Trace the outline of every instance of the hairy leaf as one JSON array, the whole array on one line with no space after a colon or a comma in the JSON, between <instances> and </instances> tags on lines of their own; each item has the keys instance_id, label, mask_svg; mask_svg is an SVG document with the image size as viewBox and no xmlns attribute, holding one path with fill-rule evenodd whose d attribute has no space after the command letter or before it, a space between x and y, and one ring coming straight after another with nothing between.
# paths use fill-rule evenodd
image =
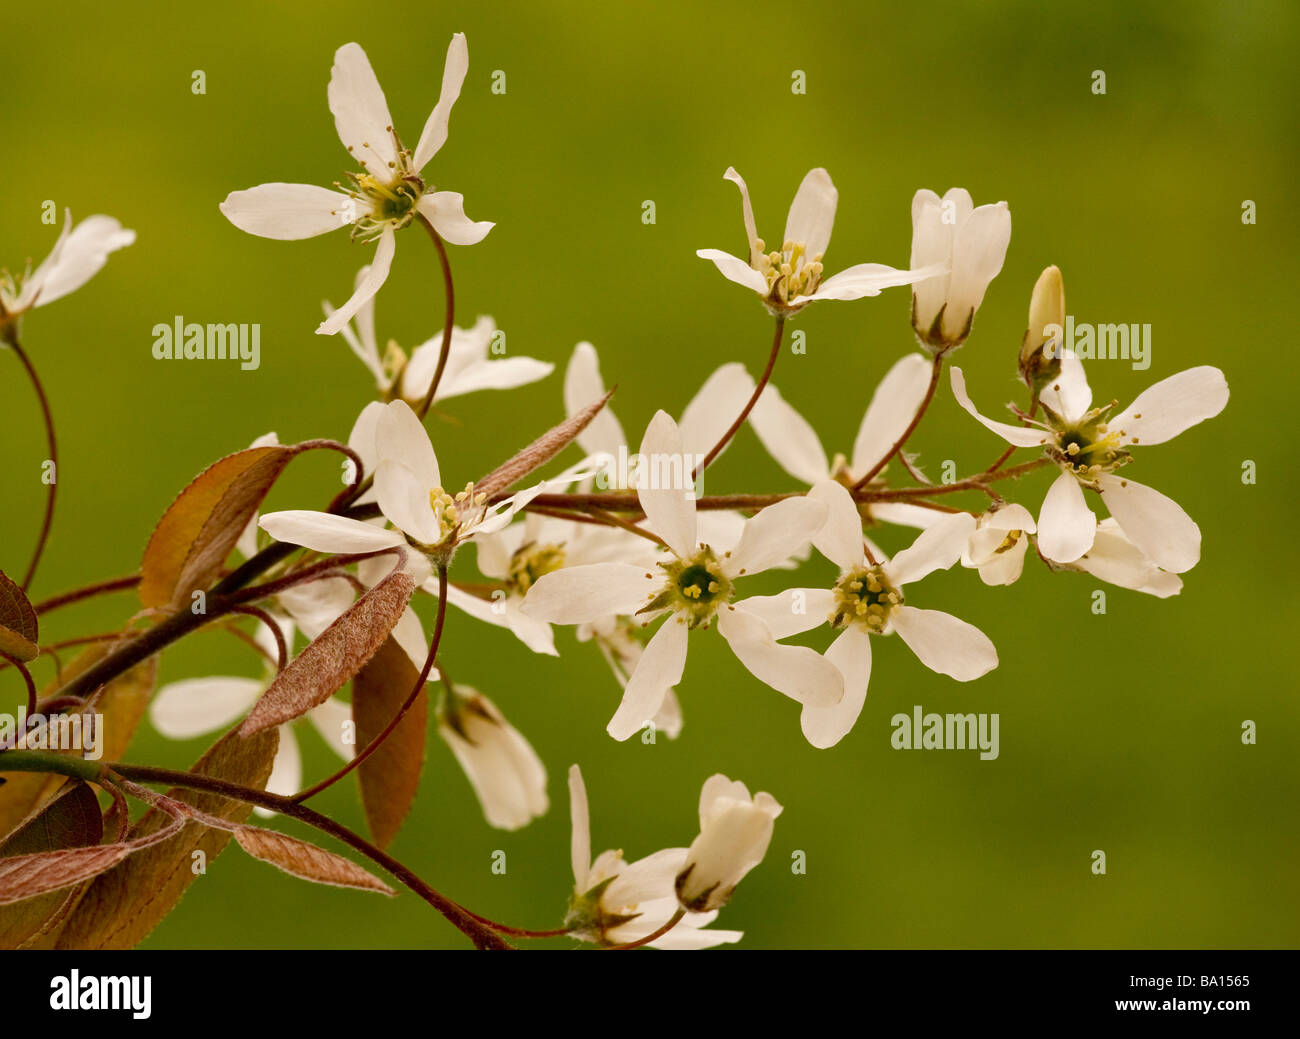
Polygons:
<instances>
[{"instance_id":1,"label":"hairy leaf","mask_svg":"<svg viewBox=\"0 0 1300 1039\"><path fill-rule=\"evenodd\" d=\"M291 447L274 445L244 450L218 460L190 483L167 509L150 538L141 565L140 599L146 607L178 606L196 589L205 588L216 575L248 522L296 450Z\"/></svg>"},{"instance_id":2,"label":"hairy leaf","mask_svg":"<svg viewBox=\"0 0 1300 1039\"><path fill-rule=\"evenodd\" d=\"M235 829L235 838L242 848L251 855L269 863L294 876L317 883L379 892L391 896L397 894L393 889L364 869L347 859L311 844L272 830L250 826L241 826Z\"/></svg>"},{"instance_id":3,"label":"hairy leaf","mask_svg":"<svg viewBox=\"0 0 1300 1039\"><path fill-rule=\"evenodd\" d=\"M425 753L428 704L426 691L422 688L406 715L375 752L357 768L365 814L375 843L385 848L398 831L409 810L417 791ZM352 710L359 747L364 747L384 730L414 688L420 673L406 652L390 636L357 675L353 685Z\"/></svg>"},{"instance_id":4,"label":"hairy leaf","mask_svg":"<svg viewBox=\"0 0 1300 1039\"><path fill-rule=\"evenodd\" d=\"M400 618L414 590L412 576L396 569L365 593L284 669L253 707L239 732L250 735L299 717L325 701L352 678L376 652Z\"/></svg>"},{"instance_id":5,"label":"hairy leaf","mask_svg":"<svg viewBox=\"0 0 1300 1039\"><path fill-rule=\"evenodd\" d=\"M605 395L565 421L555 426L485 477L475 485L475 492L484 494L490 497L507 489L529 473L546 463L577 437L605 405L614 391L610 389Z\"/></svg>"},{"instance_id":6,"label":"hairy leaf","mask_svg":"<svg viewBox=\"0 0 1300 1039\"><path fill-rule=\"evenodd\" d=\"M36 613L23 590L0 570L0 652L25 663L33 659L39 654L38 641L38 621Z\"/></svg>"},{"instance_id":7,"label":"hairy leaf","mask_svg":"<svg viewBox=\"0 0 1300 1039\"><path fill-rule=\"evenodd\" d=\"M231 835L191 820L155 845L128 858L91 882L58 936L57 947L67 949L131 948L146 936L173 909L196 876L199 861L207 868L228 843ZM233 731L226 734L196 764L191 771L263 790L278 747L278 730L273 729L246 740ZM167 796L218 818L242 823L252 809L248 804L212 794L174 788ZM165 813L152 808L133 825L129 835L133 840L155 835L169 824Z\"/></svg>"}]
</instances>

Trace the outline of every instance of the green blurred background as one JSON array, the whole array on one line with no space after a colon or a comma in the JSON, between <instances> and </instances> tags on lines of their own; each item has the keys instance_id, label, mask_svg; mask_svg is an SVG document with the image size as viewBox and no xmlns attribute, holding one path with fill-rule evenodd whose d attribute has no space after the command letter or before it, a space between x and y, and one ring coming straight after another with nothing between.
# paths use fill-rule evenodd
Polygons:
<instances>
[{"instance_id":1,"label":"green blurred background","mask_svg":"<svg viewBox=\"0 0 1300 1039\"><path fill-rule=\"evenodd\" d=\"M986 412L1015 395L1014 365L1032 282L1045 264L1060 264L1078 321L1152 323L1152 368L1093 363L1096 397L1126 402L1148 384L1193 364L1223 367L1233 396L1221 417L1140 456L1131 473L1180 501L1204 530L1203 558L1168 602L1107 586L1107 614L1091 613L1094 579L1029 566L1018 585L990 590L961 568L926 580L923 603L972 620L999 645L1000 668L969 686L929 673L897 639L877 643L870 695L856 730L833 751L812 750L799 733L797 706L750 678L714 635L696 640L682 688L687 728L676 742L616 744L603 733L618 692L597 653L560 629L558 662L452 611L445 659L451 673L491 695L548 763L552 811L518 834L489 829L448 749L432 738L420 798L392 850L435 885L480 913L521 926L557 927L570 889L566 767L582 763L592 801L594 850L620 846L630 858L693 839L700 782L717 770L773 793L786 807L766 862L744 882L720 924L746 930L745 947L1296 946L1300 933L1295 607L1294 479L1284 439L1293 433L1294 204L1297 8L1291 3L876 3L814 7L744 3L430 5L386 13L336 2L214 5L4 5L2 264L45 255L56 231L39 220L42 201L115 215L140 236L85 289L28 319L24 338L54 400L63 454L56 531L32 597L132 571L161 510L204 465L272 428L286 441L345 435L372 386L341 340L314 336L322 298L342 302L368 250L336 234L290 244L239 233L216 209L228 191L276 180L329 184L348 168L324 96L334 48L354 38L366 48L408 144L435 102L450 34L468 33L471 69L430 180L465 194L469 215L499 223L482 245L451 249L461 325L490 313L507 333L509 351L555 362L552 378L524 389L452 400L432 433L446 473L469 480L561 416L560 375L575 341L595 342L630 436L661 406L677 415L709 372L727 360L762 367L771 327L759 304L692 254L699 247L744 248L737 196L720 175L733 163L751 185L761 234L776 238L798 179L824 164L841 191L829 270L866 260L907 265L912 192L964 185L979 203L1007 199L1013 216L1012 246L958 361ZM151 947L462 947L462 937L408 893L395 900L305 885L231 850L147 941ZM874 383L912 344L906 289L868 301L818 305L798 318L809 352L781 359L776 383L817 425L829 450L848 450ZM5 401L0 567L21 573L38 524L44 444L31 394L13 357L0 356ZM442 327L441 285L429 243L407 233L379 305L379 335L411 347ZM262 324L262 368L152 360L152 325L173 319ZM889 717L912 709L1000 713L1001 757L891 750ZM913 444L932 474L950 457L964 473L984 466L1001 444L955 408L946 386ZM208 633L164 655L162 679L257 671L257 659L230 637ZM711 491L793 488L746 430L710 479ZM318 507L338 489L336 460L324 455L295 462L270 507ZM136 607L126 595L52 614L45 641L118 626ZM204 745L168 743L144 726L130 757L184 768ZM363 826L355 786L344 784L317 803L353 827ZM323 744L302 731L309 776L334 767ZM1036 512L1049 479L1037 473L1011 494ZM1242 720L1258 723L1258 746L1242 746ZM1090 873L1093 849L1107 852L1108 875ZM897 528L879 538L890 552L910 539ZM1244 459L1258 463L1258 485L1242 485ZM207 95L190 93L194 69L206 72ZM1258 224L1242 225L1245 199L1257 202ZM807 94L791 93L793 70L806 72ZM490 92L492 71L505 71L506 94ZM657 223L642 224L642 201L656 202ZM1107 73L1106 95L1090 90L1095 69ZM506 875L490 871L496 849L507 853Z\"/></svg>"}]
</instances>

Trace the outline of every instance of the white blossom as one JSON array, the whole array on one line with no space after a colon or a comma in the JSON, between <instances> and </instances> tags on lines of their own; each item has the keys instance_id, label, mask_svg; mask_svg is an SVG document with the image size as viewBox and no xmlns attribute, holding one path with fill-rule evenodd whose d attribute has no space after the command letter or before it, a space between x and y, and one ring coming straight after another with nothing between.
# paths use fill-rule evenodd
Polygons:
<instances>
[{"instance_id":1,"label":"white blossom","mask_svg":"<svg viewBox=\"0 0 1300 1039\"><path fill-rule=\"evenodd\" d=\"M774 822L784 808L769 794L761 791L752 797L744 783L729 780L724 774L714 774L703 786L699 806L700 832L688 850L686 859L674 882L680 906L691 912L715 912L729 901L737 885L765 856L773 834Z\"/></svg>"}]
</instances>

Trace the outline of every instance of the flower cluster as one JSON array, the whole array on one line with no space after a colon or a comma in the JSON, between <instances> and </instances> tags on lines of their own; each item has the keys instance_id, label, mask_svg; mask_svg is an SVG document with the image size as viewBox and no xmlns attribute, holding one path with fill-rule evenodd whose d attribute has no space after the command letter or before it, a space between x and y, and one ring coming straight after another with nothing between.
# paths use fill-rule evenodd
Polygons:
<instances>
[{"instance_id":1,"label":"flower cluster","mask_svg":"<svg viewBox=\"0 0 1300 1039\"><path fill-rule=\"evenodd\" d=\"M282 446L273 433L208 469L174 504L155 534L192 540L148 550L140 584L148 615L183 631L176 603L209 580L217 609L256 616L262 674L173 681L158 692L148 712L159 733L183 740L243 720L238 735L280 734L258 811L281 814L355 769L377 837L401 822L420 771L428 696L436 730L462 767L490 826L514 831L549 811L546 765L486 694L448 678L444 623L448 606L511 635L542 657L570 653L554 626L573 627L576 643L593 643L613 672L607 734L621 742L648 728L679 738L686 719L680 696L692 645L718 632L743 672L798 704L803 737L816 748L832 748L851 733L866 703L876 641L895 635L926 669L966 683L998 666L994 642L918 586L930 574L962 565L973 588L1014 584L1029 558L1163 598L1175 594L1200 556L1200 530L1178 504L1129 475L1143 448L1169 440L1226 407L1228 384L1217 367L1193 367L1154 384L1127 407L1095 403L1081 359L1060 348L1064 279L1053 266L1035 284L1020 349L1006 351L1029 395L1003 422L976 410L959 367L946 380L959 407L1008 446L998 459L964 479L931 484L906 446L940 389L949 356L971 339L979 309L1007 254L1012 226L1007 202L975 206L964 189L914 194L909 268L863 263L825 274L839 194L826 169L811 169L797 188L780 242L759 238L747 184L733 168L723 175L741 191L745 254L699 249L725 278L752 291L776 326L761 376L736 359L717 367L679 417L655 410L632 454L590 342L575 346L563 377L564 421L488 474L447 478L423 420L434 403L485 390L504 391L549 377L553 363L495 353L496 327L490 316L458 329L449 311L439 332L409 352L377 336L375 299L388 274L398 232L418 222L433 241L451 301L453 285L445 244L473 245L494 225L467 219L460 193L433 190L426 168L447 139L450 115L468 71L467 41L458 33L449 45L439 99L412 151L401 142L366 54L353 42L337 50L327 93L339 137L359 168L339 190L277 182L230 194L220 209L235 227L266 238L301 239L341 227L376 247L345 305L327 305L319 333L338 333L366 368L376 398L362 408L346 440ZM707 928L769 847L780 803L717 774L703 785L695 841L627 863L620 850L591 857L587 792L577 765L569 771L574 889L560 932L527 932L468 914L456 924L477 936L564 934L607 947L701 948L739 940L741 933ZM773 377L786 325L816 300L855 300L910 285L910 323L920 349L889 361L847 454L829 454L814 426L782 396ZM135 235L103 215L72 228L71 217L48 260L23 278L0 277L0 332L16 346L20 316L77 288ZM352 484L325 507L259 513L261 500L293 453L322 445L348 455ZM703 495L700 478L747 429L800 488L794 492ZM344 764L339 773L305 791L293 722L306 717ZM999 491L1040 468L1056 474L1036 512ZM911 543L890 555L876 542L892 527L908 528ZM799 577L815 553L835 567L830 580ZM418 595L437 616L430 627L409 604ZM244 562L224 571L221 562L237 547ZM1034 455L1007 465L1016 448Z\"/></svg>"}]
</instances>

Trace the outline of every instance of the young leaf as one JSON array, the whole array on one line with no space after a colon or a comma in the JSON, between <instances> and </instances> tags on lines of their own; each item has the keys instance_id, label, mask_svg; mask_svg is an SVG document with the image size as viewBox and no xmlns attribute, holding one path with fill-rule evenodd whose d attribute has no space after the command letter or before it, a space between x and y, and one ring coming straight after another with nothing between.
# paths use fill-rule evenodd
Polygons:
<instances>
[{"instance_id":1,"label":"young leaf","mask_svg":"<svg viewBox=\"0 0 1300 1039\"><path fill-rule=\"evenodd\" d=\"M391 896L397 894L394 890L367 871L349 860L311 844L269 829L245 825L236 828L235 837L240 846L251 855L269 863L294 876L317 883L379 892Z\"/></svg>"},{"instance_id":2,"label":"young leaf","mask_svg":"<svg viewBox=\"0 0 1300 1039\"><path fill-rule=\"evenodd\" d=\"M25 663L33 659L39 654L38 641L38 619L33 607L22 589L0 570L0 652Z\"/></svg>"},{"instance_id":3,"label":"young leaf","mask_svg":"<svg viewBox=\"0 0 1300 1039\"><path fill-rule=\"evenodd\" d=\"M0 845L0 857L11 857L67 848L98 845L102 837L102 819L98 799L89 785L79 780L70 782L56 798L32 815ZM51 892L42 896L0 908L0 948L18 948L38 934L60 911L69 895L59 892Z\"/></svg>"},{"instance_id":4,"label":"young leaf","mask_svg":"<svg viewBox=\"0 0 1300 1039\"><path fill-rule=\"evenodd\" d=\"M58 937L57 948L70 949L131 948L151 932L175 906L202 868L206 869L228 843L231 835L191 820L152 847L130 857L92 881ZM266 785L278 745L278 730L273 729L246 740L233 731L226 734L190 770L262 790ZM206 814L241 823L251 811L250 805L212 794L176 789L166 795ZM154 835L169 823L165 813L153 808L136 822L128 835L133 839Z\"/></svg>"},{"instance_id":5,"label":"young leaf","mask_svg":"<svg viewBox=\"0 0 1300 1039\"><path fill-rule=\"evenodd\" d=\"M396 569L365 593L283 670L253 707L239 731L244 735L251 735L299 717L326 700L351 679L376 652L400 618L414 590L413 578L403 570Z\"/></svg>"},{"instance_id":6,"label":"young leaf","mask_svg":"<svg viewBox=\"0 0 1300 1039\"><path fill-rule=\"evenodd\" d=\"M166 511L151 536L142 560L139 593L145 607L179 606L195 589L208 587L254 513L296 450L291 447L273 445L244 450L217 460L185 488Z\"/></svg>"},{"instance_id":7,"label":"young leaf","mask_svg":"<svg viewBox=\"0 0 1300 1039\"><path fill-rule=\"evenodd\" d=\"M481 480L475 484L475 494L481 493L490 497L507 489L525 476L551 459L578 436L605 405L614 391L610 389L605 395L565 421L555 426Z\"/></svg>"},{"instance_id":8,"label":"young leaf","mask_svg":"<svg viewBox=\"0 0 1300 1039\"><path fill-rule=\"evenodd\" d=\"M426 692L422 689L404 718L375 752L357 767L363 805L370 830L377 845L385 848L401 826L417 791L425 753L428 705ZM405 651L390 636L356 676L353 686L352 711L358 747L364 747L386 727L414 688L420 672Z\"/></svg>"},{"instance_id":9,"label":"young leaf","mask_svg":"<svg viewBox=\"0 0 1300 1039\"><path fill-rule=\"evenodd\" d=\"M79 884L106 872L133 855L166 840L185 824L179 817L171 817L162 829L123 842L38 852L30 854L0 858L0 906L22 901Z\"/></svg>"}]
</instances>

